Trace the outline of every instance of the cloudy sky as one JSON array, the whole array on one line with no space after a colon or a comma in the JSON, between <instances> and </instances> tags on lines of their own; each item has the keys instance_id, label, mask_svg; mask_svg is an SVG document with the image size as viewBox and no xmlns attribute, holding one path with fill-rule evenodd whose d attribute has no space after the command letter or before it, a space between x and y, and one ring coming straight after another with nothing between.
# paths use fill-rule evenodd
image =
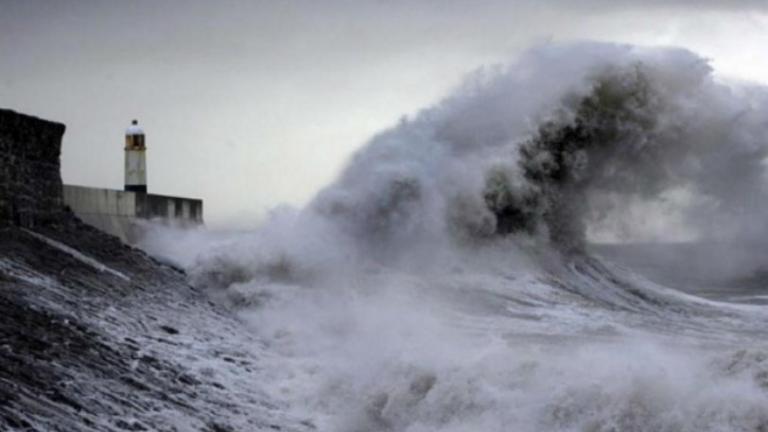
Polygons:
<instances>
[{"instance_id":1,"label":"cloudy sky","mask_svg":"<svg viewBox=\"0 0 768 432\"><path fill-rule=\"evenodd\" d=\"M768 5L767 1L577 1L559 0L429 1L407 0L141 1L0 0L0 106L66 123L62 160L65 183L121 188L123 181L123 130L136 117L147 131L149 187L152 192L204 198L209 226L252 226L269 208L281 203L300 205L333 178L350 154L378 131L442 98L469 72L484 65L508 62L530 45L577 39L590 39L652 45L681 45L708 57L721 76L768 83Z\"/></svg>"}]
</instances>

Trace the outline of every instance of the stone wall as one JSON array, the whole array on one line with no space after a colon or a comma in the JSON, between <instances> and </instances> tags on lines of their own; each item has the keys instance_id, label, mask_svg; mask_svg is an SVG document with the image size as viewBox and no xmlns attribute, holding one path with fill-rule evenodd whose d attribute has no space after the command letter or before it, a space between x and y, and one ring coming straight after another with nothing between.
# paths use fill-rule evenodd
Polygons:
<instances>
[{"instance_id":1,"label":"stone wall","mask_svg":"<svg viewBox=\"0 0 768 432\"><path fill-rule=\"evenodd\" d=\"M65 125L14 112L10 110L0 109L0 224L14 224L29 227L56 221L63 213L62 196L62 182L60 174L60 160L61 142L65 129Z\"/></svg>"}]
</instances>

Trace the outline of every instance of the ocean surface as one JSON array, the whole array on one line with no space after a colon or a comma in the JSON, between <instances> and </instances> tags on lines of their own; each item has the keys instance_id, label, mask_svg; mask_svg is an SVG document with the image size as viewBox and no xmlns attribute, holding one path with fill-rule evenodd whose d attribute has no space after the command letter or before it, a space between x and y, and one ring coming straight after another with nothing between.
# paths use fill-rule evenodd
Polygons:
<instances>
[{"instance_id":1,"label":"ocean surface","mask_svg":"<svg viewBox=\"0 0 768 432\"><path fill-rule=\"evenodd\" d=\"M768 431L768 318L765 264L766 212L765 175L768 99L766 88L722 79L703 58L683 49L653 48L587 42L536 47L508 65L481 69L445 99L373 137L349 162L339 177L303 208L276 208L259 229L247 232L156 232L143 247L185 266L194 282L244 321L265 353L253 379L292 416L322 431L521 431Z\"/></svg>"}]
</instances>

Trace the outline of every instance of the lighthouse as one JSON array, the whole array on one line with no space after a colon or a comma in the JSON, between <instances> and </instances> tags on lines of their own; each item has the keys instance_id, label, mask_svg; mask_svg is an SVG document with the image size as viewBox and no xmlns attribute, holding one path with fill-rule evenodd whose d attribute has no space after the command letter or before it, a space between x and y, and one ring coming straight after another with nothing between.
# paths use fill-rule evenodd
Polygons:
<instances>
[{"instance_id":1,"label":"lighthouse","mask_svg":"<svg viewBox=\"0 0 768 432\"><path fill-rule=\"evenodd\" d=\"M127 129L125 133L125 191L147 193L146 153L145 135L137 120L133 120L131 124Z\"/></svg>"},{"instance_id":2,"label":"lighthouse","mask_svg":"<svg viewBox=\"0 0 768 432\"><path fill-rule=\"evenodd\" d=\"M144 221L171 224L175 227L195 227L203 224L203 200L192 198L148 193L147 183L146 150L145 135L137 120L133 120L125 132L125 183L124 190L119 190L63 184L63 203L81 220L130 244L136 244L146 235L148 226ZM0 187L0 208L3 204L3 191ZM0 151L0 164L4 155ZM2 142L0 147L6 143Z\"/></svg>"}]
</instances>

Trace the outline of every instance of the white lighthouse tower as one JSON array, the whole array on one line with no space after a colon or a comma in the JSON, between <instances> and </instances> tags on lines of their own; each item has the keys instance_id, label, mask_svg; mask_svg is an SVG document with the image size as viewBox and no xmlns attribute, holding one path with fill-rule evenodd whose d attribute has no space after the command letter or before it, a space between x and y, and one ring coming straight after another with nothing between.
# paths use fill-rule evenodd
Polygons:
<instances>
[{"instance_id":1,"label":"white lighthouse tower","mask_svg":"<svg viewBox=\"0 0 768 432\"><path fill-rule=\"evenodd\" d=\"M131 126L128 127L125 134L125 191L147 193L146 151L144 131L138 125L138 120L133 120Z\"/></svg>"}]
</instances>

